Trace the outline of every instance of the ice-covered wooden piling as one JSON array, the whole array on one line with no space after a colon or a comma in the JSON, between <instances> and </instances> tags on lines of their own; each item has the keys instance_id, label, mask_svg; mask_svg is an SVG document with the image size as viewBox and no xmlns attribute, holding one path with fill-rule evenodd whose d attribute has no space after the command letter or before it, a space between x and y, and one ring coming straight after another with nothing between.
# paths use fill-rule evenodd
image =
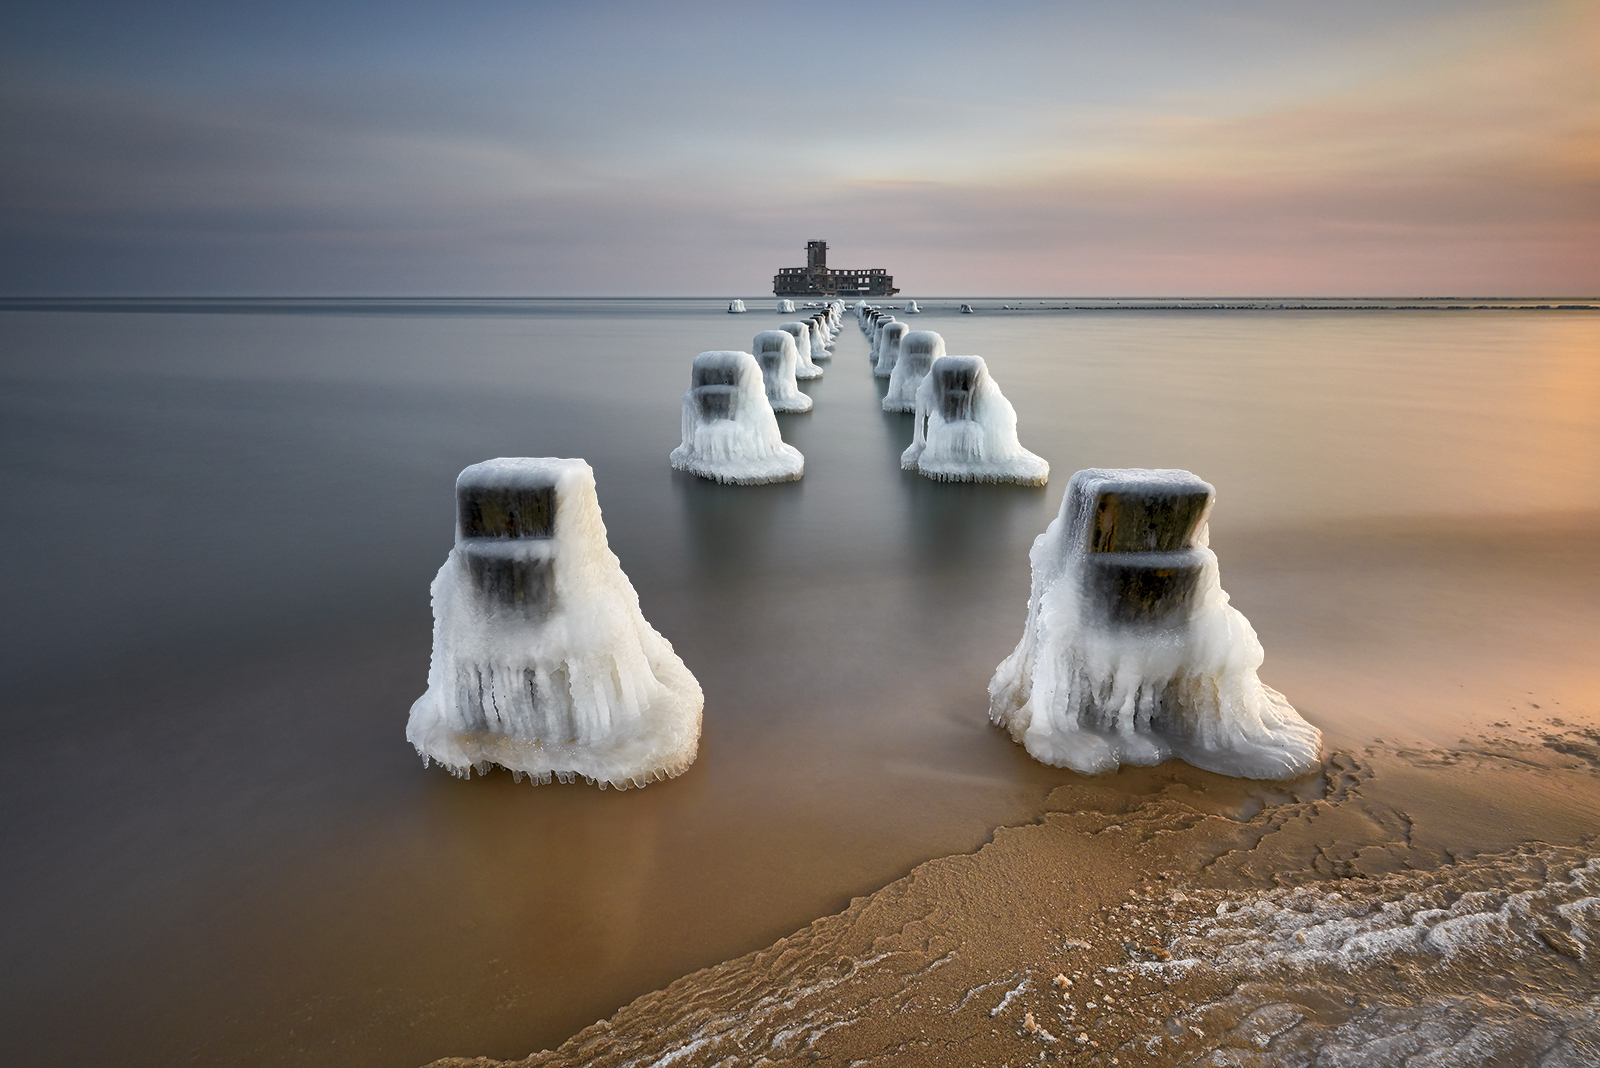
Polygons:
<instances>
[{"instance_id":1,"label":"ice-covered wooden piling","mask_svg":"<svg viewBox=\"0 0 1600 1068\"><path fill-rule=\"evenodd\" d=\"M761 369L767 397L773 411L785 413L802 413L811 411L813 404L812 399L798 389L796 375L798 356L793 336L782 330L771 330L758 333L753 340L754 355Z\"/></svg>"},{"instance_id":2,"label":"ice-covered wooden piling","mask_svg":"<svg viewBox=\"0 0 1600 1068\"><path fill-rule=\"evenodd\" d=\"M901 338L899 355L890 376L888 389L882 404L883 411L914 412L916 407L916 395L922 381L931 368L933 361L945 355L943 338L935 331L910 331Z\"/></svg>"},{"instance_id":3,"label":"ice-covered wooden piling","mask_svg":"<svg viewBox=\"0 0 1600 1068\"><path fill-rule=\"evenodd\" d=\"M898 359L902 340L910 328L905 323L891 320L879 331L877 348L874 361L874 376L882 378L889 378Z\"/></svg>"},{"instance_id":4,"label":"ice-covered wooden piling","mask_svg":"<svg viewBox=\"0 0 1600 1068\"><path fill-rule=\"evenodd\" d=\"M503 458L467 467L457 479L455 544L431 588L435 625L427 692L412 705L406 735L426 761L436 761L462 778L497 764L537 782L578 778L624 788L680 774L696 757L703 701L699 685L667 642L643 618L635 592L608 546L590 467L581 459Z\"/></svg>"},{"instance_id":5,"label":"ice-covered wooden piling","mask_svg":"<svg viewBox=\"0 0 1600 1068\"><path fill-rule=\"evenodd\" d=\"M556 485L553 473L542 470L511 478L482 464L466 470L457 481L458 549L485 610L511 612L530 619L544 619L551 607L554 562L550 550L556 510Z\"/></svg>"},{"instance_id":6,"label":"ice-covered wooden piling","mask_svg":"<svg viewBox=\"0 0 1600 1068\"><path fill-rule=\"evenodd\" d=\"M1091 469L1073 475L1058 516L1033 544L1032 589L1022 638L990 682L990 716L1042 762L1095 774L1123 764L1154 764L1174 756L1218 773L1258 778L1289 779L1318 767L1321 733L1303 720L1283 696L1262 683L1256 674L1265 656L1255 633L1221 588L1216 558L1208 545L1208 520L1215 491L1186 470Z\"/></svg>"},{"instance_id":7,"label":"ice-covered wooden piling","mask_svg":"<svg viewBox=\"0 0 1600 1068\"><path fill-rule=\"evenodd\" d=\"M734 351L714 351L699 354L692 363L690 386L683 397L682 442L670 455L671 466L712 480L739 485L751 485L800 479L805 460L798 450L784 442L766 392L766 384L761 368L751 354ZM771 331L777 338L792 344L789 334Z\"/></svg>"},{"instance_id":8,"label":"ice-covered wooden piling","mask_svg":"<svg viewBox=\"0 0 1600 1068\"><path fill-rule=\"evenodd\" d=\"M954 355L935 358L917 390L912 443L901 456L901 467L940 481L1006 482L1027 485L1044 485L1048 479L1049 463L1019 445L1016 412L989 374L982 357Z\"/></svg>"},{"instance_id":9,"label":"ice-covered wooden piling","mask_svg":"<svg viewBox=\"0 0 1600 1068\"><path fill-rule=\"evenodd\" d=\"M1096 623L1102 626L1164 631L1184 626L1206 566L1206 554L1196 543L1213 501L1211 486L1192 476L1155 479L1141 477L1118 480L1077 480L1068 491L1079 496L1069 506L1072 513L1086 516L1083 584L1086 602Z\"/></svg>"},{"instance_id":10,"label":"ice-covered wooden piling","mask_svg":"<svg viewBox=\"0 0 1600 1068\"><path fill-rule=\"evenodd\" d=\"M797 380L813 380L823 376L824 371L813 362L814 348L811 322L792 321L780 324L780 330L789 334L794 339L796 352L795 376Z\"/></svg>"}]
</instances>

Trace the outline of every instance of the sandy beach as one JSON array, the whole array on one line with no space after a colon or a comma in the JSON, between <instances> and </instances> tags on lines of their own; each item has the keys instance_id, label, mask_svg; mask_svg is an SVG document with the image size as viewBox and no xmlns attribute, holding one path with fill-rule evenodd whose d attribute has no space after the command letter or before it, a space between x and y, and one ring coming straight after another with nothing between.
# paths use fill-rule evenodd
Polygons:
<instances>
[{"instance_id":1,"label":"sandy beach","mask_svg":"<svg viewBox=\"0 0 1600 1068\"><path fill-rule=\"evenodd\" d=\"M788 1064L984 1065L1042 1062L1137 1065L1401 1064L1429 1049L1435 1064L1591 1065L1600 1046L1600 975L1594 944L1600 912L1595 814L1600 803L1600 733L1548 720L1451 749L1369 748L1330 756L1322 773L1278 788L1226 779L1173 764L1056 789L1040 822L1001 830L977 854L940 859L764 950L686 977L586 1029L558 1048L515 1061L445 1058L431 1068Z\"/></svg>"}]
</instances>

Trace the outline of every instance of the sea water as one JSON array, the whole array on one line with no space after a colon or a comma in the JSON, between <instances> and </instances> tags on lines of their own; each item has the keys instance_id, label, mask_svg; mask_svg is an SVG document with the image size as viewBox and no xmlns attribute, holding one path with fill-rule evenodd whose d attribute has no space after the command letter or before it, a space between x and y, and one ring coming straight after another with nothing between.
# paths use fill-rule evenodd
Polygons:
<instances>
[{"instance_id":1,"label":"sea water","mask_svg":"<svg viewBox=\"0 0 1600 1068\"><path fill-rule=\"evenodd\" d=\"M0 310L0 466L3 723L0 1017L13 1058L53 1064L419 1064L442 1054L526 1055L691 970L764 945L937 855L976 848L996 825L1030 819L1049 789L1074 775L1037 764L987 721L986 681L1015 643L1029 593L1028 547L1058 509L1068 475L1085 467L1184 467L1217 487L1211 546L1267 653L1261 674L1341 748L1384 739L1443 745L1492 721L1534 721L1600 692L1591 639L1600 629L1600 313L1571 310L1298 310L1279 301L1144 311L1052 299L1020 311L926 300L917 325L988 361L1016 408L1021 438L1061 476L1046 488L938 484L898 469L912 417L884 412L860 331L845 329L808 415L778 416L784 436L807 456L803 481L766 487L721 486L671 470L686 366L698 351L744 348L766 312L729 318L723 301L13 302ZM702 755L680 779L625 793L425 772L403 736L407 709L427 682L430 581L453 540L455 473L491 456L582 456L592 465L611 543L653 623L706 690Z\"/></svg>"}]
</instances>

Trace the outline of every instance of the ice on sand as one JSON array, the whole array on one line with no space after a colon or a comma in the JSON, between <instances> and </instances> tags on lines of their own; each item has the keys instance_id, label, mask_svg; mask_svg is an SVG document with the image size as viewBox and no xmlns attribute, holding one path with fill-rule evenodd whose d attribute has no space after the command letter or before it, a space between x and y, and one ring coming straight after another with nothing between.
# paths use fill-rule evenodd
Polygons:
<instances>
[{"instance_id":1,"label":"ice on sand","mask_svg":"<svg viewBox=\"0 0 1600 1068\"><path fill-rule=\"evenodd\" d=\"M431 586L435 626L427 692L411 708L406 737L424 757L463 777L497 764L540 783L577 778L625 789L680 774L694 761L704 700L698 683L663 637L643 619L636 593L608 544L590 467L581 459L501 458L467 467L458 477L456 544Z\"/></svg>"},{"instance_id":2,"label":"ice on sand","mask_svg":"<svg viewBox=\"0 0 1600 1068\"><path fill-rule=\"evenodd\" d=\"M690 387L683 396L682 444L669 455L672 467L725 483L749 485L796 480L803 474L804 458L796 448L784 443L767 394L761 369L752 355L734 350L701 353L693 362ZM768 332L789 340L788 333Z\"/></svg>"},{"instance_id":3,"label":"ice on sand","mask_svg":"<svg viewBox=\"0 0 1600 1068\"><path fill-rule=\"evenodd\" d=\"M916 393L913 443L902 453L901 467L940 481L1006 482L1041 486L1048 480L1048 462L1020 446L1016 431L1016 412L989 374L982 358L975 356L943 356L933 360Z\"/></svg>"},{"instance_id":4,"label":"ice on sand","mask_svg":"<svg viewBox=\"0 0 1600 1068\"><path fill-rule=\"evenodd\" d=\"M933 361L945 355L944 343L941 335L933 331L909 331L900 338L899 353L891 373L887 393L881 404L883 411L914 412L916 408L916 394L922 380L930 369Z\"/></svg>"},{"instance_id":5,"label":"ice on sand","mask_svg":"<svg viewBox=\"0 0 1600 1068\"><path fill-rule=\"evenodd\" d=\"M1122 763L1150 765L1175 756L1213 772L1250 778L1291 779L1319 766L1321 733L1303 720L1282 695L1261 683L1256 674L1264 655L1254 630L1221 589L1216 556L1208 547L1208 523L1214 489L1185 470L1090 469L1072 476L1059 513L1031 550L1032 588L1023 637L990 682L990 716L1041 762L1092 774L1112 770Z\"/></svg>"},{"instance_id":6,"label":"ice on sand","mask_svg":"<svg viewBox=\"0 0 1600 1068\"><path fill-rule=\"evenodd\" d=\"M793 321L780 324L779 330L789 334L794 339L796 351L796 362L795 377L799 380L809 380L822 377L824 371L813 362L814 348L812 337L812 324L808 322Z\"/></svg>"},{"instance_id":7,"label":"ice on sand","mask_svg":"<svg viewBox=\"0 0 1600 1068\"><path fill-rule=\"evenodd\" d=\"M897 321L890 321L879 331L877 347L874 364L874 376L882 378L889 378L899 357L901 341L909 330L908 324Z\"/></svg>"},{"instance_id":8,"label":"ice on sand","mask_svg":"<svg viewBox=\"0 0 1600 1068\"><path fill-rule=\"evenodd\" d=\"M767 398L775 412L792 413L809 412L812 408L812 399L798 389L796 372L798 363L798 356L793 336L781 329L759 332L753 340L754 354L763 376Z\"/></svg>"}]
</instances>

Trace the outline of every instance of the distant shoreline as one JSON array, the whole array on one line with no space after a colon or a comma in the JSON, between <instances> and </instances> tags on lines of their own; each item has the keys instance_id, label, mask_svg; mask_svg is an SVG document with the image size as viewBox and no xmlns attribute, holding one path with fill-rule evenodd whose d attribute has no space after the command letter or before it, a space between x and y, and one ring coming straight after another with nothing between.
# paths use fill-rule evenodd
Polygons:
<instances>
[{"instance_id":1,"label":"distant shoreline","mask_svg":"<svg viewBox=\"0 0 1600 1068\"><path fill-rule=\"evenodd\" d=\"M724 313L725 297L430 297L190 296L36 296L0 298L0 311L243 314L380 314L426 312L445 314L525 314L609 303L671 302L695 311L702 302L708 311ZM959 304L971 305L977 314L1012 314L1050 312L1360 312L1445 311L1600 312L1600 298L1356 298L964 298L918 298L922 314L956 313ZM776 314L758 298L745 298L752 314ZM905 302L880 298L876 303L893 307Z\"/></svg>"}]
</instances>

